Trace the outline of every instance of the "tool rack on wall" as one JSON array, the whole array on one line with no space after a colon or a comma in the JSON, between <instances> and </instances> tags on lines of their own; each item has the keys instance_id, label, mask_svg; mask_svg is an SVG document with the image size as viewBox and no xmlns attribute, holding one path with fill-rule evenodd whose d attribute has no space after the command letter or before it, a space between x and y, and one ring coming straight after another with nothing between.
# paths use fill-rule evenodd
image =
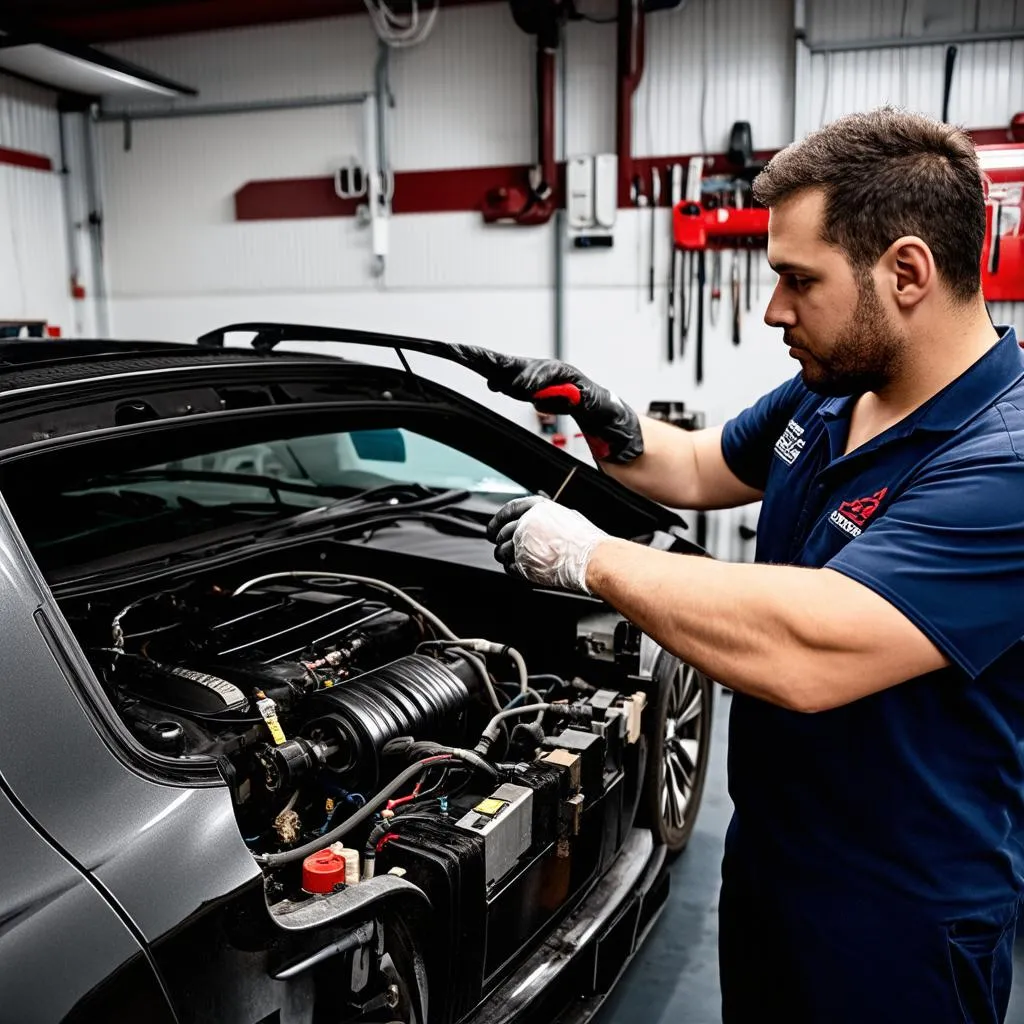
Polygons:
<instances>
[{"instance_id":1,"label":"tool rack on wall","mask_svg":"<svg viewBox=\"0 0 1024 1024\"><path fill-rule=\"evenodd\" d=\"M717 311L722 299L722 265L724 252L732 252L729 279L732 343L740 345L742 311L751 312L751 286L756 274L752 257L767 247L769 210L755 205L750 189L751 173L735 177L724 176L703 178L688 183L688 197L672 204L672 241L675 250L682 254L682 291L684 311L680 355L690 330L690 324L695 321L695 380L699 385L704 380L705 287L710 283L709 318L712 327L717 323ZM674 358L670 339L668 352L670 363ZM741 253L745 254L745 272L740 265Z\"/></svg>"},{"instance_id":2,"label":"tool rack on wall","mask_svg":"<svg viewBox=\"0 0 1024 1024\"><path fill-rule=\"evenodd\" d=\"M1024 185L1024 143L1014 143L978 146L979 161L987 181L986 218L986 234L982 257L982 288L987 301L1024 301Z\"/></svg>"}]
</instances>

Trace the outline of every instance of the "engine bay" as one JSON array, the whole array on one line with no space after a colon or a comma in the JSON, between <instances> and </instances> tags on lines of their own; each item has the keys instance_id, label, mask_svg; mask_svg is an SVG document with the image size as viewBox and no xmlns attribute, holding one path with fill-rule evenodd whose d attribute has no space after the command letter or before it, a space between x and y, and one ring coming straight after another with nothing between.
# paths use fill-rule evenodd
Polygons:
<instances>
[{"instance_id":1,"label":"engine bay","mask_svg":"<svg viewBox=\"0 0 1024 1024\"><path fill-rule=\"evenodd\" d=\"M494 932L470 957L477 956L479 984L591 876L632 824L642 772L642 715L647 699L638 670L639 635L626 622L589 600L544 637L459 638L419 597L382 579L327 571L283 570L240 579L203 577L139 596L71 602L65 611L118 713L144 748L183 762L212 757L230 788L241 837L265 872L267 901L274 913L289 913L311 900L337 895L388 871L419 884L458 934L468 892L478 901L479 933ZM540 882L530 871L544 876L548 897L535 906L525 898ZM513 912L487 909L503 900L517 904ZM524 642L531 664L511 641ZM522 629L510 613L510 629Z\"/></svg>"}]
</instances>

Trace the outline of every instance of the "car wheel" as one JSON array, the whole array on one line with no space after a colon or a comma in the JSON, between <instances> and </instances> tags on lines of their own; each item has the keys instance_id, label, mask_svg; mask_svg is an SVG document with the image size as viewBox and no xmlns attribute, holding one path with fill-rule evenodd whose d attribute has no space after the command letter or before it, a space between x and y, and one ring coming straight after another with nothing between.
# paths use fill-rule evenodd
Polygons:
<instances>
[{"instance_id":1,"label":"car wheel","mask_svg":"<svg viewBox=\"0 0 1024 1024\"><path fill-rule=\"evenodd\" d=\"M652 676L658 682L653 692L647 729L648 750L638 823L650 828L657 843L665 846L670 854L678 854L684 849L692 832L702 797L709 758L714 684L707 676L673 656L662 653Z\"/></svg>"},{"instance_id":2,"label":"car wheel","mask_svg":"<svg viewBox=\"0 0 1024 1024\"><path fill-rule=\"evenodd\" d=\"M344 1019L363 1024L427 1024L427 973L423 958L410 931L397 919L389 918L385 927L385 950L380 963L380 979L382 991L365 1003L357 1017Z\"/></svg>"}]
</instances>

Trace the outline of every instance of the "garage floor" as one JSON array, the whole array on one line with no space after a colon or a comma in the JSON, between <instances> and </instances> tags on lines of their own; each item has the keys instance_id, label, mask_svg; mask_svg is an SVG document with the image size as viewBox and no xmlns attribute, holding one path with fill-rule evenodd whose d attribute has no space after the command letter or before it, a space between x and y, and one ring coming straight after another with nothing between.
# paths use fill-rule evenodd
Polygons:
<instances>
[{"instance_id":1,"label":"garage floor","mask_svg":"<svg viewBox=\"0 0 1024 1024\"><path fill-rule=\"evenodd\" d=\"M717 958L717 907L723 837L731 814L731 804L726 789L727 722L731 696L718 691L716 703L713 744L704 800L688 849L673 868L672 888L667 906L655 930L602 1011L598 1024L631 1024L640 1020L647 1024L720 1024L720 1003ZM1014 990L1005 1024L1024 1024L1024 934L1017 946Z\"/></svg>"}]
</instances>

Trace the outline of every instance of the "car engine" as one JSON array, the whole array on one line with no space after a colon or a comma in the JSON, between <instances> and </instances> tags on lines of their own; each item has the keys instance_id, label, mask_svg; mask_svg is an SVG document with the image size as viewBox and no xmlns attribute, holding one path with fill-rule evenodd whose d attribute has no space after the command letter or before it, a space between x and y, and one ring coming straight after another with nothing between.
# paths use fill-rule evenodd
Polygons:
<instances>
[{"instance_id":1,"label":"car engine","mask_svg":"<svg viewBox=\"0 0 1024 1024\"><path fill-rule=\"evenodd\" d=\"M411 592L379 579L329 572L281 571L239 581L197 579L123 601L95 599L66 611L120 717L146 749L184 763L213 758L230 789L241 836L264 872L266 905L280 919L307 912L317 900L337 901L384 876L397 876L424 892L432 905L430 933L447 945L432 971L452 1020L471 1008L509 959L606 865L633 824L643 774L645 685L638 671L639 636L620 618L588 601L576 626L572 676L547 671L544 642L530 650L536 673L505 639L460 638Z\"/></svg>"}]
</instances>

